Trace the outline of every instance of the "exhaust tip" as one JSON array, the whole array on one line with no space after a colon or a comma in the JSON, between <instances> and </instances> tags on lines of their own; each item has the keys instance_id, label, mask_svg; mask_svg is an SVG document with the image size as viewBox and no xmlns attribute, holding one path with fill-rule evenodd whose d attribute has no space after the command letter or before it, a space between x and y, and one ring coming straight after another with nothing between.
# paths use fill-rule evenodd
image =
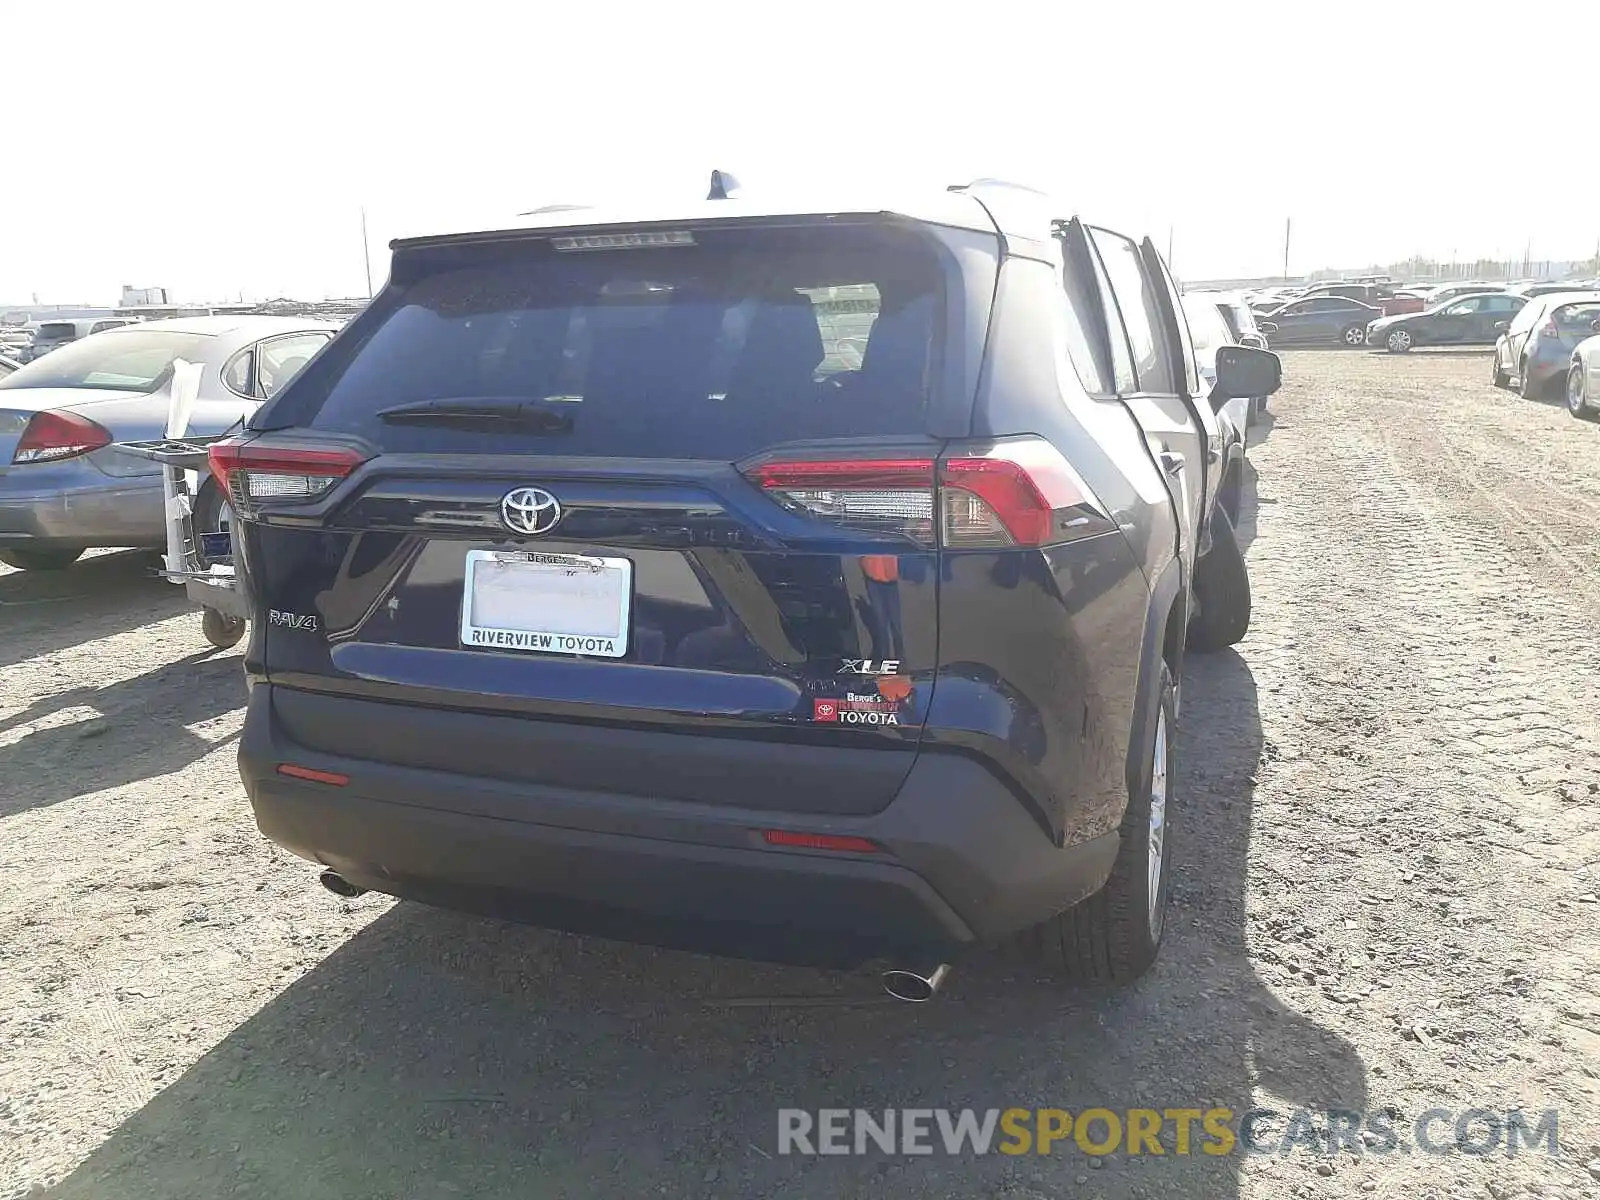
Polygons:
<instances>
[{"instance_id":1,"label":"exhaust tip","mask_svg":"<svg viewBox=\"0 0 1600 1200\"><path fill-rule=\"evenodd\" d=\"M352 883L332 869L325 869L319 876L319 882L329 891L336 895L347 898L358 897L366 893L368 889Z\"/></svg>"},{"instance_id":2,"label":"exhaust tip","mask_svg":"<svg viewBox=\"0 0 1600 1200\"><path fill-rule=\"evenodd\" d=\"M915 971L903 969L891 969L882 974L882 984L886 993L892 997L910 1003L925 1003L936 995L949 971L948 964L941 964L927 975Z\"/></svg>"}]
</instances>

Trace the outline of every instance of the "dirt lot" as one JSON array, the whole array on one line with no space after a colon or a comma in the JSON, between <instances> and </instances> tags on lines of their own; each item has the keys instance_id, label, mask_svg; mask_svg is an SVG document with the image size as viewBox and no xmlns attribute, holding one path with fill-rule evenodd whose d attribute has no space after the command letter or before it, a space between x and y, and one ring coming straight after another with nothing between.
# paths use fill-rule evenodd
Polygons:
<instances>
[{"instance_id":1,"label":"dirt lot","mask_svg":"<svg viewBox=\"0 0 1600 1200\"><path fill-rule=\"evenodd\" d=\"M1600 1182L1600 951L1600 427L1490 389L1484 355L1290 354L1287 385L1251 452L1261 478L1243 522L1258 608L1241 652L1192 660L1186 677L1176 906L1163 961L1138 987L1120 993L1060 990L1000 961L965 965L937 1004L740 1007L729 999L769 995L874 996L874 980L752 966L545 934L367 897L342 903L256 834L232 764L244 696L237 653L207 656L194 614L133 555L100 556L55 579L0 573L0 1193L68 1198L498 1196L1047 1197L1596 1196ZM775 1157L777 1108L859 1106L1394 1108L1401 1128L1429 1108L1558 1109L1563 1154L1250 1156L800 1159Z\"/></svg>"}]
</instances>

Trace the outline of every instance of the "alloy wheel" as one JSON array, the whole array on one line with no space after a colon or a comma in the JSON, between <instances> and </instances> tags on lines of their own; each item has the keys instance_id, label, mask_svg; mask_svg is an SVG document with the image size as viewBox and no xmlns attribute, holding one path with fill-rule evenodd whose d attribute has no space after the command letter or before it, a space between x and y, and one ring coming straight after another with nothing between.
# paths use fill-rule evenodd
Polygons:
<instances>
[{"instance_id":1,"label":"alloy wheel","mask_svg":"<svg viewBox=\"0 0 1600 1200\"><path fill-rule=\"evenodd\" d=\"M1166 708L1158 710L1154 739L1148 826L1147 863L1148 922L1152 940L1159 940L1164 917L1161 901L1161 884L1167 826L1167 809L1169 786L1168 724Z\"/></svg>"}]
</instances>

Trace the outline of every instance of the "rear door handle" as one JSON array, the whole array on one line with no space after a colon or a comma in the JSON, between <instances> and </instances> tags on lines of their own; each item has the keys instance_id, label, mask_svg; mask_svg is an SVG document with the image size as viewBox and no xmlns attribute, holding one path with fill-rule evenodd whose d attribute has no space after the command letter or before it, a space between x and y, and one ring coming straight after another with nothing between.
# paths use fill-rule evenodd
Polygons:
<instances>
[{"instance_id":1,"label":"rear door handle","mask_svg":"<svg viewBox=\"0 0 1600 1200\"><path fill-rule=\"evenodd\" d=\"M1163 451L1158 456L1161 465L1168 474L1175 475L1185 468L1186 461L1180 453L1169 451Z\"/></svg>"}]
</instances>

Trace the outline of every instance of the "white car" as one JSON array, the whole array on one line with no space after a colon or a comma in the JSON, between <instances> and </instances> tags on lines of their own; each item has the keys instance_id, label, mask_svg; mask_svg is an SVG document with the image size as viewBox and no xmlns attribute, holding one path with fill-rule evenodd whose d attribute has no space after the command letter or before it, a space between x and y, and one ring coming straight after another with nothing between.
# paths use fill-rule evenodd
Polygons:
<instances>
[{"instance_id":1,"label":"white car","mask_svg":"<svg viewBox=\"0 0 1600 1200\"><path fill-rule=\"evenodd\" d=\"M1600 418L1600 334L1580 342L1573 352L1566 384L1566 406L1573 417L1592 419Z\"/></svg>"}]
</instances>

